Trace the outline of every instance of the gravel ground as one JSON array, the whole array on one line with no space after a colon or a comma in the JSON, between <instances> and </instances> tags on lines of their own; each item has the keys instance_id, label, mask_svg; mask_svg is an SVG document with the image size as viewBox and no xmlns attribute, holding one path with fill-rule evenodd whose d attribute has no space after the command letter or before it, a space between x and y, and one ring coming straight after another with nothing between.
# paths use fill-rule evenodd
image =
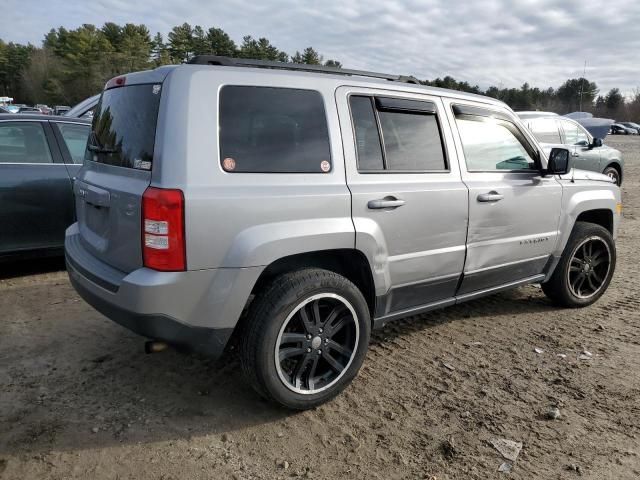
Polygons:
<instances>
[{"instance_id":1,"label":"gravel ground","mask_svg":"<svg viewBox=\"0 0 640 480\"><path fill-rule=\"evenodd\" d=\"M339 398L313 411L292 413L263 402L243 383L233 353L216 362L170 351L156 355L144 355L142 339L109 321L81 301L70 286L59 261L2 266L0 288L0 477L4 479L58 478L181 479L361 478L374 479L423 478L427 479L544 478L638 479L640 473L640 266L637 257L640 244L640 138L614 137L607 142L623 150L627 164L623 193L624 217L618 240L618 267L610 289L596 305L583 310L562 310L551 305L536 286L529 286L445 310L402 320L375 334L366 362L355 382ZM509 474L497 472L505 460L491 442L500 438L523 443L521 451ZM585 349L593 356L579 359Z\"/></svg>"}]
</instances>

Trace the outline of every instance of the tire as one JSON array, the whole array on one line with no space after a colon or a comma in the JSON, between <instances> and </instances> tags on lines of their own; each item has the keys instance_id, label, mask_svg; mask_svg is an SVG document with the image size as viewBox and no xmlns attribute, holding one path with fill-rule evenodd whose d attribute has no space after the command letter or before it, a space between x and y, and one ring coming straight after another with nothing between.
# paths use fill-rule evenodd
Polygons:
<instances>
[{"instance_id":1,"label":"tire","mask_svg":"<svg viewBox=\"0 0 640 480\"><path fill-rule=\"evenodd\" d=\"M608 166L603 172L603 174L608 176L614 180L619 187L621 184L621 177L620 173L617 168L612 166Z\"/></svg>"},{"instance_id":2,"label":"tire","mask_svg":"<svg viewBox=\"0 0 640 480\"><path fill-rule=\"evenodd\" d=\"M291 409L303 410L315 407L330 400L342 391L357 374L365 358L370 338L371 322L368 305L359 289L347 279L333 272L320 269L306 269L279 275L254 300L249 309L241 340L240 357L244 376L250 385L263 397Z\"/></svg>"},{"instance_id":3,"label":"tire","mask_svg":"<svg viewBox=\"0 0 640 480\"><path fill-rule=\"evenodd\" d=\"M585 307L594 303L603 295L609 285L615 269L616 259L615 243L609 231L600 225L586 222L577 222L572 232L558 264L549 281L542 285L542 289L547 297L560 306L575 308Z\"/></svg>"}]
</instances>

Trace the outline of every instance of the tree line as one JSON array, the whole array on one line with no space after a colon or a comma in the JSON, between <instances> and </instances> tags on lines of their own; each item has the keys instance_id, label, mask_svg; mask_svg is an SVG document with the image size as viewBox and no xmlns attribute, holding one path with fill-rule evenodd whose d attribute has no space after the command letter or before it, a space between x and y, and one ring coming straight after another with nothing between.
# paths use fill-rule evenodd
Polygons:
<instances>
[{"instance_id":1,"label":"tree line","mask_svg":"<svg viewBox=\"0 0 640 480\"><path fill-rule=\"evenodd\" d=\"M268 39L244 36L241 43L237 45L223 29L213 27L206 30L198 25L193 27L187 23L173 27L165 39L160 32L152 37L146 25L126 24L122 26L108 21L101 28L88 24L72 30L61 27L46 34L40 47L0 41L0 96L9 96L22 103L73 104L87 97L100 92L109 78L125 73L153 68L164 65L186 62L195 55L205 54L340 67L340 62L325 58L311 46L290 55L274 46Z\"/></svg>"},{"instance_id":2,"label":"tree line","mask_svg":"<svg viewBox=\"0 0 640 480\"><path fill-rule=\"evenodd\" d=\"M122 26L108 21L100 28L88 23L70 31L64 28L52 29L45 35L41 46L26 45L0 40L0 95L13 97L16 103L72 104L101 91L106 80L120 74L188 61L195 55L204 54L329 66L341 68L343 64L333 59L326 59L311 46L292 53L282 51L265 38L256 38L247 34L238 45L223 29L213 27L206 29L198 25L192 26L187 23L173 27L166 37L159 33L152 35L145 25L126 24ZM423 84L486 95L502 100L515 110L541 110L567 113L581 109L602 116L621 120L640 120L640 90L630 99L625 99L618 88L614 88L605 94L600 94L596 84L584 78L569 79L557 88L542 89L525 84L518 88L505 88L501 86L492 86L485 90L476 85L458 81L449 76L432 80L421 80Z\"/></svg>"},{"instance_id":3,"label":"tree line","mask_svg":"<svg viewBox=\"0 0 640 480\"><path fill-rule=\"evenodd\" d=\"M597 117L613 118L619 121L640 121L640 88L636 90L631 99L626 99L618 88L613 88L604 95L600 94L597 84L583 77L566 80L562 85L557 88L540 89L525 83L519 88L501 88L493 86L483 91L477 85L473 86L466 82L459 82L450 76L422 82L428 85L490 96L505 102L513 109L517 111L527 110L548 111L564 114L577 111L584 111L592 113Z\"/></svg>"}]
</instances>

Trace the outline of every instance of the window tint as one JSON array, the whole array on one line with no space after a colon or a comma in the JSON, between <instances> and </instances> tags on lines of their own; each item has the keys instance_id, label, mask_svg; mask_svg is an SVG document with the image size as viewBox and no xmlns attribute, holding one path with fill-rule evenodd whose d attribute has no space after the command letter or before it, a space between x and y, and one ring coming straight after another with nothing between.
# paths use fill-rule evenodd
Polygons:
<instances>
[{"instance_id":1,"label":"window tint","mask_svg":"<svg viewBox=\"0 0 640 480\"><path fill-rule=\"evenodd\" d=\"M321 94L316 91L283 88L227 86L222 89L220 96L220 136L222 165L225 170L239 172L318 173L328 172L331 167L330 145L325 110Z\"/></svg>"},{"instance_id":2,"label":"window tint","mask_svg":"<svg viewBox=\"0 0 640 480\"><path fill-rule=\"evenodd\" d=\"M569 121L564 120L560 120L565 136L565 143L571 145L581 144L585 144L585 145L589 143L589 138L586 132L579 125Z\"/></svg>"},{"instance_id":3,"label":"window tint","mask_svg":"<svg viewBox=\"0 0 640 480\"><path fill-rule=\"evenodd\" d=\"M381 111L379 115L383 135L387 166L388 170L407 170L411 171L440 170L446 169L443 148L438 125L435 115L404 112Z\"/></svg>"},{"instance_id":4,"label":"window tint","mask_svg":"<svg viewBox=\"0 0 640 480\"><path fill-rule=\"evenodd\" d=\"M493 119L469 119L457 118L457 124L463 146L467 168L471 171L518 170L527 170L536 169L536 164L523 145L508 126L506 122L497 121Z\"/></svg>"},{"instance_id":5,"label":"window tint","mask_svg":"<svg viewBox=\"0 0 640 480\"><path fill-rule=\"evenodd\" d=\"M545 118L537 118L529 121L529 127L539 141L543 143L558 144L562 144L557 123L555 119Z\"/></svg>"},{"instance_id":6,"label":"window tint","mask_svg":"<svg viewBox=\"0 0 640 480\"><path fill-rule=\"evenodd\" d=\"M53 163L50 152L42 124L35 122L26 122L4 123L0 123L0 163Z\"/></svg>"},{"instance_id":7,"label":"window tint","mask_svg":"<svg viewBox=\"0 0 640 480\"><path fill-rule=\"evenodd\" d=\"M84 156L86 148L88 136L90 132L90 127L87 125L64 123L55 123L63 138L72 160L74 164L79 164L83 163Z\"/></svg>"},{"instance_id":8,"label":"window tint","mask_svg":"<svg viewBox=\"0 0 640 480\"><path fill-rule=\"evenodd\" d=\"M418 104L431 105L426 102L388 99L380 104L392 106L390 107L383 106L378 109L374 106L380 98L364 96L351 96L350 101L354 127L359 170L364 171L378 170L399 171L442 171L447 169L442 140L436 115L429 113L430 109L425 108L424 111L415 111L399 110ZM378 125L378 120L381 128L384 150L382 150ZM398 109L393 109L396 104Z\"/></svg>"},{"instance_id":9,"label":"window tint","mask_svg":"<svg viewBox=\"0 0 640 480\"><path fill-rule=\"evenodd\" d=\"M92 134L89 141L92 151L86 151L90 159L97 162L124 167L150 170L152 166L156 127L160 98L161 86L156 84L139 84L105 90L96 109L92 124Z\"/></svg>"},{"instance_id":10,"label":"window tint","mask_svg":"<svg viewBox=\"0 0 640 480\"><path fill-rule=\"evenodd\" d=\"M356 143L358 167L361 170L384 170L384 164L378 129L374 110L372 97L356 96L352 96L350 100Z\"/></svg>"}]
</instances>

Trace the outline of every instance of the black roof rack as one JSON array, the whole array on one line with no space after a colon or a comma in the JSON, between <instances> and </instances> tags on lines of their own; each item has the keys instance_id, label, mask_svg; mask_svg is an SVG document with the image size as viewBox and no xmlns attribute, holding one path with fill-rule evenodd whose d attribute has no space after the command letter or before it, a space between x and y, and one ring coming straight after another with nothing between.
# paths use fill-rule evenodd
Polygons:
<instances>
[{"instance_id":1,"label":"black roof rack","mask_svg":"<svg viewBox=\"0 0 640 480\"><path fill-rule=\"evenodd\" d=\"M395 75L365 71L339 68L319 65L312 65L281 62L227 57L223 56L207 55L197 55L187 62L189 64L226 66L259 68L302 71L342 75L369 77L415 84L420 84L419 80L412 76Z\"/></svg>"}]
</instances>

